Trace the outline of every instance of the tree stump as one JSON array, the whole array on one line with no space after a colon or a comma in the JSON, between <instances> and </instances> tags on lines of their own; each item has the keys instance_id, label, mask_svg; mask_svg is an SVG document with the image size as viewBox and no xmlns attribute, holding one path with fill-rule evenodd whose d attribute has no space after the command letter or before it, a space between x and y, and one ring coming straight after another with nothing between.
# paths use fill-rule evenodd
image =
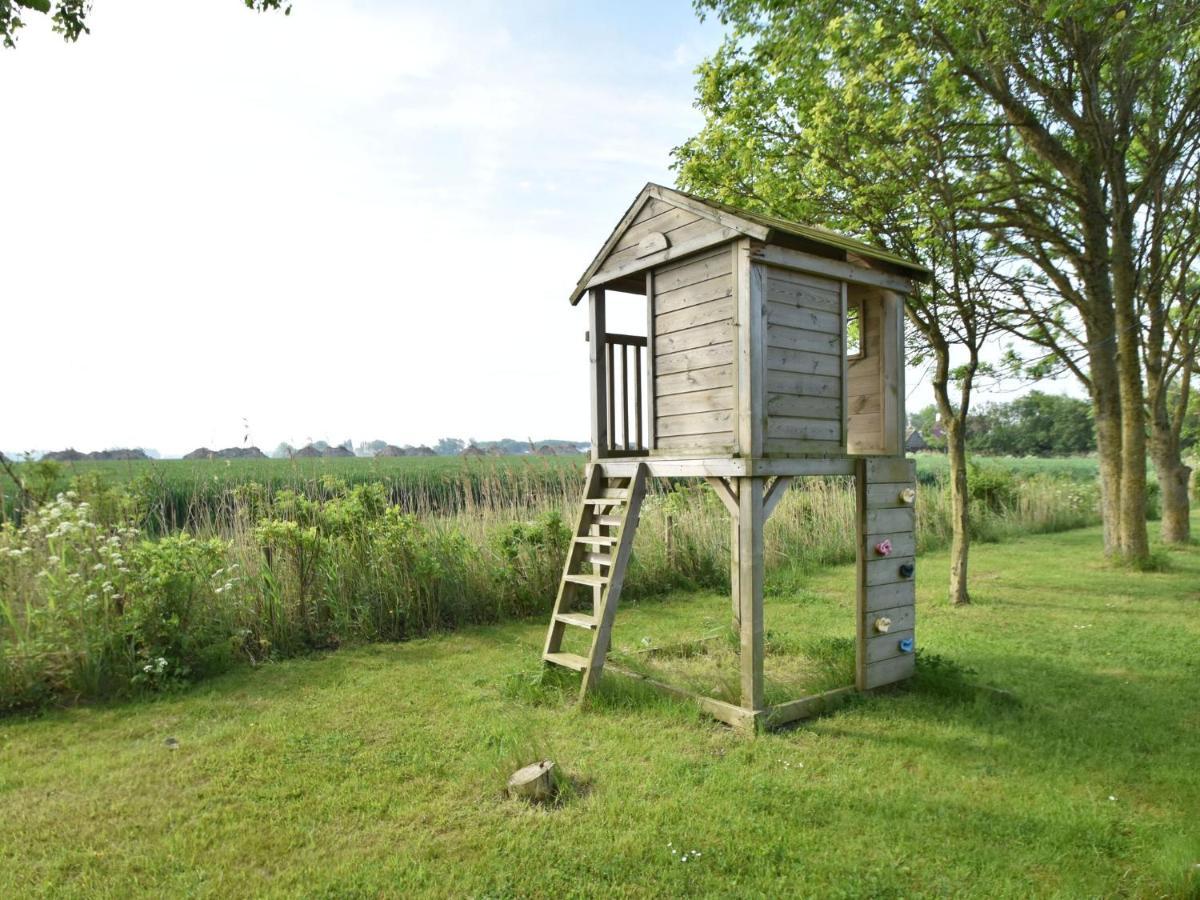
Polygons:
<instances>
[{"instance_id":1,"label":"tree stump","mask_svg":"<svg viewBox=\"0 0 1200 900\"><path fill-rule=\"evenodd\" d=\"M555 763L550 760L542 760L519 769L508 779L508 791L510 795L532 801L544 802L552 799L555 791L554 776Z\"/></svg>"}]
</instances>

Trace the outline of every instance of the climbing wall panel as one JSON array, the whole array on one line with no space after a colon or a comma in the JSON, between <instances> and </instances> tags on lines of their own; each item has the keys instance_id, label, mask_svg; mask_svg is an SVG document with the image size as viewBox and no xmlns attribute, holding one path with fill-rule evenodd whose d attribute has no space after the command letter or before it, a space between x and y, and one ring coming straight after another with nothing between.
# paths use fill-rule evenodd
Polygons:
<instances>
[{"instance_id":1,"label":"climbing wall panel","mask_svg":"<svg viewBox=\"0 0 1200 900\"><path fill-rule=\"evenodd\" d=\"M857 493L858 587L857 592L857 686L862 691L908 678L913 674L915 661L915 463L901 457L858 460L856 483Z\"/></svg>"}]
</instances>

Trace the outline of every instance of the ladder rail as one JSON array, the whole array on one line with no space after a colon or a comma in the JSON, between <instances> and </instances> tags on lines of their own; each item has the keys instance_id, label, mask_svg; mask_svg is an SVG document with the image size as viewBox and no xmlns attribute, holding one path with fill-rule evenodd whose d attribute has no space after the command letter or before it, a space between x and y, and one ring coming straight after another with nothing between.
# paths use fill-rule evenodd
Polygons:
<instances>
[{"instance_id":1,"label":"ladder rail","mask_svg":"<svg viewBox=\"0 0 1200 900\"><path fill-rule=\"evenodd\" d=\"M560 613L567 611L564 607L564 600L568 605L577 588L576 583L569 581L567 577L576 570L585 552L585 545L575 539L589 534L593 521L588 503L581 503L570 547L568 551L559 585L543 650L543 657L557 650L561 640L564 626L557 618ZM589 466L585 477L584 500L595 498L605 485L601 466L593 463Z\"/></svg>"}]
</instances>

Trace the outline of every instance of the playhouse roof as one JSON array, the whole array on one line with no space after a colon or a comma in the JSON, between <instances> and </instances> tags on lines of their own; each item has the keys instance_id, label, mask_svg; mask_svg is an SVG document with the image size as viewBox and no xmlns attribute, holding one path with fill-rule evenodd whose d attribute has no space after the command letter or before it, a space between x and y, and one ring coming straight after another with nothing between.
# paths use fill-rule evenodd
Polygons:
<instances>
[{"instance_id":1,"label":"playhouse roof","mask_svg":"<svg viewBox=\"0 0 1200 900\"><path fill-rule=\"evenodd\" d=\"M740 234L769 243L813 245L845 255L851 254L883 263L909 278L920 281L928 280L930 269L869 244L820 227L805 225L747 210L648 182L635 199L578 282L570 297L572 305L576 304L623 234L630 228L642 207L653 198L687 210L720 225L727 234L723 241ZM648 255L645 267L649 268L656 260ZM661 254L670 252L664 244Z\"/></svg>"}]
</instances>

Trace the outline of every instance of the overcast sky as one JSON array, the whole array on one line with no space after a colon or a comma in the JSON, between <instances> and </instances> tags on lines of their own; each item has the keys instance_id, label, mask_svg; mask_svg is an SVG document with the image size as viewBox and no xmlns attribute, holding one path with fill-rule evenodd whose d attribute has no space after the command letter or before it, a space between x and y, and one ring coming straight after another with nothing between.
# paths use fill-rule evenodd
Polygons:
<instances>
[{"instance_id":1,"label":"overcast sky","mask_svg":"<svg viewBox=\"0 0 1200 900\"><path fill-rule=\"evenodd\" d=\"M431 443L440 437L587 438L586 312L567 305L569 289L645 181L672 183L670 152L701 125L693 104L694 68L721 40L719 24L698 22L688 0L617 2L428 3L296 0L292 16L251 14L236 0L99 0L90 21L91 34L68 46L34 14L14 51L0 51L4 114L0 143L0 281L6 389L0 414L0 447L8 450L145 446L169 455L241 444L245 436L268 451L281 441L384 439L394 443ZM610 327L645 330L640 306Z\"/></svg>"}]
</instances>

